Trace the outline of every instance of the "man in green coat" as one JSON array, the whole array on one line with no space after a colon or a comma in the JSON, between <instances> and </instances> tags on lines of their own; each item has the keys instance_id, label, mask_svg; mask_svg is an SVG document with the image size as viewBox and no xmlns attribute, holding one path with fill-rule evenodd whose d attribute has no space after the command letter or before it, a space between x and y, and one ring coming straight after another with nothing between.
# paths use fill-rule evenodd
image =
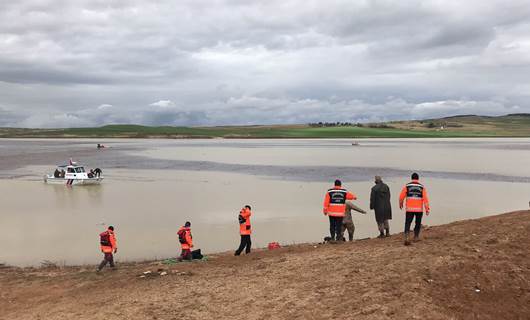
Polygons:
<instances>
[{"instance_id":1,"label":"man in green coat","mask_svg":"<svg viewBox=\"0 0 530 320\"><path fill-rule=\"evenodd\" d=\"M378 227L380 233L379 238L388 237L390 233L388 220L392 220L392 212L390 198L390 190L388 186L382 180L381 176L375 176L375 186L373 186L371 190L370 203L370 209L375 210L375 216Z\"/></svg>"}]
</instances>

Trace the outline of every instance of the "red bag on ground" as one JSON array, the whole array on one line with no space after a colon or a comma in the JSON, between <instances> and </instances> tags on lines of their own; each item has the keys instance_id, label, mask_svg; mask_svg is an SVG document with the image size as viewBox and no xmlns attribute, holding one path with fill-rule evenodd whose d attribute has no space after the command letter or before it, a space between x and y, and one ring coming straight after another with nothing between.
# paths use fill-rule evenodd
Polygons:
<instances>
[{"instance_id":1,"label":"red bag on ground","mask_svg":"<svg viewBox=\"0 0 530 320\"><path fill-rule=\"evenodd\" d=\"M277 242L272 242L268 244L268 249L271 250L281 248L280 244Z\"/></svg>"}]
</instances>

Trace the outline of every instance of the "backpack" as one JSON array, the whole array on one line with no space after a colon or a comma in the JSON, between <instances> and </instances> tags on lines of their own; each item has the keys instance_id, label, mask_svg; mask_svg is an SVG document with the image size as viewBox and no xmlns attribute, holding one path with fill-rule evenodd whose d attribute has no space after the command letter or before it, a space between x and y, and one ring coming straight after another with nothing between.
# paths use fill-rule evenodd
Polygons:
<instances>
[{"instance_id":1,"label":"backpack","mask_svg":"<svg viewBox=\"0 0 530 320\"><path fill-rule=\"evenodd\" d=\"M203 259L204 256L202 255L201 250L202 249L199 249L195 250L191 252L192 256L192 259Z\"/></svg>"},{"instance_id":2,"label":"backpack","mask_svg":"<svg viewBox=\"0 0 530 320\"><path fill-rule=\"evenodd\" d=\"M183 244L187 243L186 236L186 230L184 229L182 229L178 231L179 242L182 244Z\"/></svg>"},{"instance_id":3,"label":"backpack","mask_svg":"<svg viewBox=\"0 0 530 320\"><path fill-rule=\"evenodd\" d=\"M112 247L112 245L110 239L110 233L107 231L100 233L100 244L103 246Z\"/></svg>"}]
</instances>

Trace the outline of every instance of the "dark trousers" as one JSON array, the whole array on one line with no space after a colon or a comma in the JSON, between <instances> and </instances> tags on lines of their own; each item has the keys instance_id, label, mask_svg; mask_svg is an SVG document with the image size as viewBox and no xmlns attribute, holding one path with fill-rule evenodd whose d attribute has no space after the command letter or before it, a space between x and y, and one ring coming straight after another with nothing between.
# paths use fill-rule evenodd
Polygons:
<instances>
[{"instance_id":1,"label":"dark trousers","mask_svg":"<svg viewBox=\"0 0 530 320\"><path fill-rule=\"evenodd\" d=\"M191 249L182 249L180 258L178 259L181 260L192 260L192 256Z\"/></svg>"},{"instance_id":2,"label":"dark trousers","mask_svg":"<svg viewBox=\"0 0 530 320\"><path fill-rule=\"evenodd\" d=\"M330 232L331 240L341 240L342 228L343 217L337 217L329 216L330 226Z\"/></svg>"},{"instance_id":3,"label":"dark trousers","mask_svg":"<svg viewBox=\"0 0 530 320\"><path fill-rule=\"evenodd\" d=\"M422 222L423 213L421 212L406 212L405 228L403 232L408 233L410 232L410 227L414 218L415 218L415 222L414 233L415 237L419 237L420 232L421 228L421 220Z\"/></svg>"},{"instance_id":4,"label":"dark trousers","mask_svg":"<svg viewBox=\"0 0 530 320\"><path fill-rule=\"evenodd\" d=\"M115 266L113 258L113 254L111 253L104 253L104 258L101 262L98 268L98 270L104 269L103 268L108 262L111 268L115 268Z\"/></svg>"},{"instance_id":5,"label":"dark trousers","mask_svg":"<svg viewBox=\"0 0 530 320\"><path fill-rule=\"evenodd\" d=\"M239 248L236 250L235 255L240 255L244 248L246 254L250 253L251 249L251 236L249 235L241 235L241 240Z\"/></svg>"}]
</instances>

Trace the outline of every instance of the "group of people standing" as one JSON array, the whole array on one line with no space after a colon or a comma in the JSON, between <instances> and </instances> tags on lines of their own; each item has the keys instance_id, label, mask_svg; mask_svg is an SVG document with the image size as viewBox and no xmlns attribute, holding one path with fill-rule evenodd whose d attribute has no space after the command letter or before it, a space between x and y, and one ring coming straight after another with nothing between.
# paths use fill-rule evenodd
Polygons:
<instances>
[{"instance_id":1,"label":"group of people standing","mask_svg":"<svg viewBox=\"0 0 530 320\"><path fill-rule=\"evenodd\" d=\"M355 228L352 217L352 210L365 214L364 210L356 206L352 201L357 199L356 195L343 188L341 180L336 180L333 187L326 192L324 200L323 213L329 217L330 231L330 237L325 239L331 241L345 241L344 234L348 230L348 239L352 241ZM424 209L428 216L430 210L429 201L426 189L419 181L419 176L416 172L411 175L411 181L404 186L399 197L399 206L401 210L405 207L406 215L404 233L404 245L410 245L410 226L415 218L414 241L418 241ZM381 176L375 176L375 185L371 188L370 203L370 209L375 211L375 217L380 234L377 238L384 238L390 235L389 219L392 220L391 197L390 189L382 180ZM252 213L250 205L245 205L240 211L238 216L240 239L240 245L233 255L238 256L244 251L248 255L251 251L251 237L252 229L250 219ZM98 272L108 263L113 270L115 267L113 254L117 253L117 242L113 226L109 226L107 230L100 234L100 244L101 250L104 254L104 258L98 267ZM177 232L179 242L181 246L181 254L178 261L192 260L193 239L191 232L191 222L187 221Z\"/></svg>"},{"instance_id":2,"label":"group of people standing","mask_svg":"<svg viewBox=\"0 0 530 320\"><path fill-rule=\"evenodd\" d=\"M352 210L365 214L367 213L362 209L353 204L352 200L356 200L357 196L343 188L341 180L336 180L333 187L326 192L323 205L323 213L329 217L330 233L330 237L326 237L325 240L334 241L345 241L344 234L347 229L349 241L353 241L354 226L352 216ZM426 188L419 181L419 176L416 172L411 175L411 181L404 186L399 197L399 206L401 210L405 206L406 215L404 233L404 245L410 245L410 226L415 218L414 237L413 241L418 241L420 233L422 220L424 209L426 214L429 215L430 209L429 201ZM375 185L372 187L370 197L370 209L375 211L375 217L379 232L378 238L384 238L390 236L390 229L389 222L392 218L391 199L391 195L390 188L382 180L381 176L375 176Z\"/></svg>"},{"instance_id":3,"label":"group of people standing","mask_svg":"<svg viewBox=\"0 0 530 320\"><path fill-rule=\"evenodd\" d=\"M97 268L97 272L101 271L108 263L111 269L115 269L114 259L113 254L117 253L117 241L113 226L109 226L106 231L102 232L100 235L100 249L105 256ZM245 205L240 211L238 217L241 241L239 246L233 255L238 256L244 251L248 255L251 251L251 235L252 231L250 219L252 213L250 205ZM187 221L177 232L177 237L181 247L181 253L177 261L191 261L194 257L192 249L194 247L192 234L191 233L191 222Z\"/></svg>"}]
</instances>

